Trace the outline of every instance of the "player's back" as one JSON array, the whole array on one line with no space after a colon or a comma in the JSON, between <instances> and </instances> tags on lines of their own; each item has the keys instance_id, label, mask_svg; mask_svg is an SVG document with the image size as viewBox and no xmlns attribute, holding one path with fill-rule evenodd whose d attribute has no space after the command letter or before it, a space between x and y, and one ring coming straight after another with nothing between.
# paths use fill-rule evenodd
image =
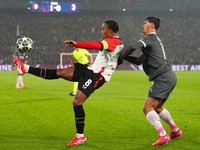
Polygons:
<instances>
[{"instance_id":1,"label":"player's back","mask_svg":"<svg viewBox=\"0 0 200 150\"><path fill-rule=\"evenodd\" d=\"M171 65L168 62L166 58L165 51L164 47L161 41L157 35L155 34L149 34L142 39L146 45L146 47L142 48L142 50L146 57L144 61L143 66L145 73L149 76L150 80L153 80L157 75L161 74L161 73L171 69Z\"/></svg>"}]
</instances>

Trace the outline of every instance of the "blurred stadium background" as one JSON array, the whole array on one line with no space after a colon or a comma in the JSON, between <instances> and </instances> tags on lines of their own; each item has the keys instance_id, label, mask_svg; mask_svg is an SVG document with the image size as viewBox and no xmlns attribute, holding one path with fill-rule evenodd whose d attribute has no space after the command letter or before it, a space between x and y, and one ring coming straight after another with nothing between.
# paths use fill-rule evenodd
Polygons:
<instances>
[{"instance_id":1,"label":"blurred stadium background","mask_svg":"<svg viewBox=\"0 0 200 150\"><path fill-rule=\"evenodd\" d=\"M107 19L114 19L118 21L120 25L120 36L123 40L125 46L139 39L142 34L142 25L145 17L153 15L161 18L161 26L158 33L164 44L169 62L175 65L182 65L178 70L183 70L188 68L184 65L197 65L195 70L200 70L199 63L200 65L200 38L199 34L200 28L199 8L200 4L200 0L119 0L51 0L9 0L5 1L0 1L0 24L1 28L0 32L0 60L1 70L6 70L5 65L12 65L12 56L15 51L15 42L19 36L30 36L35 42L35 46L30 55L29 64L54 65L60 65L60 53L65 52L72 52L72 49L66 48L63 42L66 39L72 39L77 41L100 40L101 36L100 32L102 22ZM77 2L77 12L56 12L56 7L53 12L47 12L49 9L37 8L34 4L38 4L42 3L61 2ZM33 7L35 12L30 11Z\"/></svg>"},{"instance_id":2,"label":"blurred stadium background","mask_svg":"<svg viewBox=\"0 0 200 150\"><path fill-rule=\"evenodd\" d=\"M168 59L173 65L173 70L200 70L200 17L200 0L75 0L0 0L0 70L12 70L12 56L16 49L15 43L19 36L30 36L35 42L34 50L30 54L29 65L48 65L48 67L57 67L60 63L60 53L64 52L68 53L73 52L71 48L65 46L63 42L66 39L71 39L79 41L96 40L101 40L101 25L104 20L110 19L114 19L118 21L120 25L120 36L123 40L125 46L139 39L142 34L142 25L145 17L153 15L161 18L161 26L158 33L165 46L166 52ZM28 74L23 77L27 86L26 90L15 90L16 71L1 71L0 76L0 111L0 150L53 150L76 149L65 147L74 135L75 128L72 108L71 104L73 98L68 95L71 90L73 83L68 83L61 80L50 81L35 77ZM82 147L78 147L79 150L93 150L97 149L112 150L145 150L143 149L153 150L158 149L149 145L157 138L157 134L148 123L142 112L142 108L147 90L151 83L147 82L147 78L143 72L137 71L116 71L111 82L102 88L96 91L89 101L85 105L87 116L86 136L88 134L88 143ZM171 142L167 145L161 148L165 150L187 150L199 150L200 132L199 128L200 124L199 119L200 113L199 109L200 89L200 78L199 71L188 71L181 72L177 71L178 83L166 106L170 111L184 133L184 137ZM55 2L76 2L77 5L69 8L69 12L55 12L60 9ZM132 66L126 62L123 66L129 66L129 69L137 68ZM50 10L49 4L53 5L53 12L49 12ZM35 12L31 12L32 7ZM42 2L42 6L38 5Z\"/></svg>"}]
</instances>

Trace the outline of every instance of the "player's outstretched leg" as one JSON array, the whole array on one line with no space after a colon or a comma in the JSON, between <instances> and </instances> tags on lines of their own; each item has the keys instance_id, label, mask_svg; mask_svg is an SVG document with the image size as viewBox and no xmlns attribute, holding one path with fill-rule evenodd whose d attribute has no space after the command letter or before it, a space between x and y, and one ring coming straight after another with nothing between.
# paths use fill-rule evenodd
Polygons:
<instances>
[{"instance_id":1,"label":"player's outstretched leg","mask_svg":"<svg viewBox=\"0 0 200 150\"><path fill-rule=\"evenodd\" d=\"M74 67L72 67L64 69L53 69L39 68L35 68L28 65L23 62L15 55L14 54L13 59L17 67L21 74L29 73L36 76L46 79L55 79L62 78L67 80L72 81L73 74L74 70Z\"/></svg>"},{"instance_id":2,"label":"player's outstretched leg","mask_svg":"<svg viewBox=\"0 0 200 150\"><path fill-rule=\"evenodd\" d=\"M13 56L13 60L15 63L17 68L18 74L21 74L22 75L26 73L25 70L24 64L26 64L20 60L16 55Z\"/></svg>"}]
</instances>

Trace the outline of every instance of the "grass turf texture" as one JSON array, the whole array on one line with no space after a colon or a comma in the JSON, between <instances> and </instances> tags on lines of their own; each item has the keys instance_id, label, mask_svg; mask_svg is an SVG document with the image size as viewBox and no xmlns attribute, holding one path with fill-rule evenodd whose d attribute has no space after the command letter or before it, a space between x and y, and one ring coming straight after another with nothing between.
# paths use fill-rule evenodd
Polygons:
<instances>
[{"instance_id":1,"label":"grass turf texture","mask_svg":"<svg viewBox=\"0 0 200 150\"><path fill-rule=\"evenodd\" d=\"M110 82L106 84L98 90L88 99L84 105L86 113L86 119L85 134L88 139L87 143L83 145L75 147L69 147L65 145L74 137L75 133L74 115L72 107L72 103L73 97L68 96L72 89L72 83L62 79L56 80L45 80L28 74L24 75L24 81L27 87L26 89L15 89L16 77L16 72L6 72L0 71L0 150L7 150L77 150L127 150L160 149L160 147L154 147L150 145L157 140L158 135L154 128L147 121L142 111L143 106L147 93L148 89L151 84L143 72L133 71L119 71L115 72ZM200 112L199 105L200 107L200 72L176 72L178 79L178 84L165 105L170 112L178 126L183 130L183 137L171 140L169 144L162 146L162 149L171 150L186 150L199 149L200 145L200 124L199 120ZM170 132L168 126L163 123L168 133Z\"/></svg>"}]
</instances>

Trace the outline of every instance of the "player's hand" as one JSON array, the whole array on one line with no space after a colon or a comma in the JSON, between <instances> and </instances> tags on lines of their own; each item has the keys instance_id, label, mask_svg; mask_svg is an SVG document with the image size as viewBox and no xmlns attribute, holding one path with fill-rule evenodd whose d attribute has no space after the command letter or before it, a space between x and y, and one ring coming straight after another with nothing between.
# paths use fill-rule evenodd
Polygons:
<instances>
[{"instance_id":1,"label":"player's hand","mask_svg":"<svg viewBox=\"0 0 200 150\"><path fill-rule=\"evenodd\" d=\"M65 40L64 42L66 46L75 47L76 47L77 43L75 41L71 40Z\"/></svg>"}]
</instances>

